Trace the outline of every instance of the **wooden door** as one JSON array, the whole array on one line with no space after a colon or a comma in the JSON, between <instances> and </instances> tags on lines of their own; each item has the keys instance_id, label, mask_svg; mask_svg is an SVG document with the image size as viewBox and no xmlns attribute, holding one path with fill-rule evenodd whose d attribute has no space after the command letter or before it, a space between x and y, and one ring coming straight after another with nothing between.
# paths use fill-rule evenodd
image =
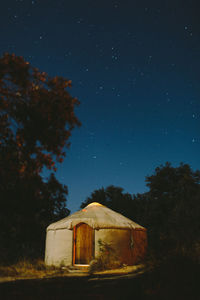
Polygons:
<instances>
[{"instance_id":1,"label":"wooden door","mask_svg":"<svg viewBox=\"0 0 200 300\"><path fill-rule=\"evenodd\" d=\"M93 257L93 228L88 225L84 223L83 223L76 225L74 232L74 263L77 264L89 264Z\"/></svg>"}]
</instances>

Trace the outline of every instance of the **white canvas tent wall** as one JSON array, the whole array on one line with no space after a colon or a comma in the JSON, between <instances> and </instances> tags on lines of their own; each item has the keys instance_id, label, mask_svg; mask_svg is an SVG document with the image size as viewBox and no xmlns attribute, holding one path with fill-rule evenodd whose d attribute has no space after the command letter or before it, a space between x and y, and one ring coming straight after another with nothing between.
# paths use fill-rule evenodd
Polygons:
<instances>
[{"instance_id":1,"label":"white canvas tent wall","mask_svg":"<svg viewBox=\"0 0 200 300\"><path fill-rule=\"evenodd\" d=\"M146 251L147 241L145 228L116 212L98 203L93 202L81 210L59 221L52 224L47 227L45 259L46 265L69 265L78 264L87 265L92 259L97 258L100 253L99 240L100 240L111 245L115 251L119 261L130 265L135 263L144 257Z\"/></svg>"}]
</instances>

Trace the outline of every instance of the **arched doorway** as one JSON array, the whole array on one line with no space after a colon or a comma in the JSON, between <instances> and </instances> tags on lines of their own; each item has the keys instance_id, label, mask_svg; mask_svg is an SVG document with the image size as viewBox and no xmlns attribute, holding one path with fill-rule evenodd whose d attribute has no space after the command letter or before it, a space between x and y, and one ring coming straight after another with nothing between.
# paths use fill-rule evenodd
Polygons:
<instances>
[{"instance_id":1,"label":"arched doorway","mask_svg":"<svg viewBox=\"0 0 200 300\"><path fill-rule=\"evenodd\" d=\"M73 255L73 264L75 264L88 265L93 258L94 248L94 232L93 228L88 225L84 223L80 223L74 227L74 232L73 237L74 235Z\"/></svg>"}]
</instances>

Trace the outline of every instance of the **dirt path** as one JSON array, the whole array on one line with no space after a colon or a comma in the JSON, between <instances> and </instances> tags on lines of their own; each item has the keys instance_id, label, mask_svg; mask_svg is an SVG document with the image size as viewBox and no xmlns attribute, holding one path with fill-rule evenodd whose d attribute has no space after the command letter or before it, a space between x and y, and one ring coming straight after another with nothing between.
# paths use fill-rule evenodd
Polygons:
<instances>
[{"instance_id":1,"label":"dirt path","mask_svg":"<svg viewBox=\"0 0 200 300\"><path fill-rule=\"evenodd\" d=\"M0 299L5 300L20 300L24 299L29 300L46 300L71 299L75 300L78 299L85 300L83 299L92 300L112 300L129 299L129 294L134 292L137 300L144 299L140 297L143 292L141 281L141 276L136 276L134 279L129 277L129 279L125 273L125 275L121 275L101 277L86 276L66 277L67 276L52 278L36 279L9 281L0 284Z\"/></svg>"},{"instance_id":2,"label":"dirt path","mask_svg":"<svg viewBox=\"0 0 200 300\"><path fill-rule=\"evenodd\" d=\"M174 267L172 271L168 272L165 268L153 270L147 270L141 269L134 272L122 272L122 270L115 270L115 275L112 271L90 275L85 273L83 274L71 274L54 277L29 279L18 278L5 281L0 283L0 299L5 300L61 300L66 300L70 299L75 300L127 300L131 299L140 300L200 300L199 285L199 271L193 274L180 270L177 277Z\"/></svg>"},{"instance_id":3,"label":"dirt path","mask_svg":"<svg viewBox=\"0 0 200 300\"><path fill-rule=\"evenodd\" d=\"M26 280L43 279L58 278L56 277L62 278L60 277L73 278L79 278L84 277L89 279L87 280L96 280L94 279L102 280L106 279L108 280L114 278L127 276L128 277L133 277L143 273L145 269L144 265L138 265L136 266L126 266L122 268L111 270L101 271L90 274L88 272L79 270L69 270L65 272L56 274L54 272L53 274L49 273L41 275L39 273L35 275L29 276L31 275L22 276L24 275L12 276L8 276L0 277L0 284L6 282L11 282L19 280Z\"/></svg>"},{"instance_id":4,"label":"dirt path","mask_svg":"<svg viewBox=\"0 0 200 300\"><path fill-rule=\"evenodd\" d=\"M24 299L29 300L46 300L71 299L75 300L77 299L82 300L86 299L101 300L108 300L128 299L128 295L133 286L133 281L138 294L143 289L140 289L141 284L136 283L141 281L141 276L144 272L144 268L134 266L136 267L127 267L119 269L99 272L93 274L89 274L86 272L79 272L75 270L70 273L62 274L62 276L52 276L41 278L35 278L27 277L29 278L17 277L5 277L0 279L0 299L5 300L20 300Z\"/></svg>"}]
</instances>

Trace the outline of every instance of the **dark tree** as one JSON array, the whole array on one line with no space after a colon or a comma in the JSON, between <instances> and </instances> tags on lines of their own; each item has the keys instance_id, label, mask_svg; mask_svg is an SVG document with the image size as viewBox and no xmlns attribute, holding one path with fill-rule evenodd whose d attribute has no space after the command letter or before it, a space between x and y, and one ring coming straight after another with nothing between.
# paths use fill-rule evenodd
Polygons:
<instances>
[{"instance_id":1,"label":"dark tree","mask_svg":"<svg viewBox=\"0 0 200 300\"><path fill-rule=\"evenodd\" d=\"M66 203L67 187L60 184L52 173L49 178L43 179L41 173L45 168L51 171L56 171L56 163L61 163L65 155L65 146L69 146L68 140L74 127L81 124L75 115L74 110L75 106L79 104L78 100L69 94L68 89L71 85L71 81L61 77L50 78L45 72L41 72L37 69L32 67L22 57L18 57L14 55L6 54L0 60L0 191L1 199L0 222L1 227L0 254L8 257L9 249L18 255L27 253L25 249L29 249L36 254L36 249L43 248L43 241L46 225L50 222L69 213L66 207Z\"/></svg>"},{"instance_id":2,"label":"dark tree","mask_svg":"<svg viewBox=\"0 0 200 300\"><path fill-rule=\"evenodd\" d=\"M127 193L123 193L123 188L119 187L116 187L112 185L104 189L103 186L101 189L93 191L91 195L91 196L86 199L81 205L81 209L87 205L92 202L98 202L122 214L127 217L131 217L132 215L132 208L133 204L132 197L131 195Z\"/></svg>"},{"instance_id":3,"label":"dark tree","mask_svg":"<svg viewBox=\"0 0 200 300\"><path fill-rule=\"evenodd\" d=\"M162 255L163 252L178 251L187 251L200 242L199 236L200 228L200 171L193 171L188 164L182 164L178 167L172 167L168 162L166 164L155 169L155 173L153 175L146 177L147 186L149 187L149 192L145 194L146 201L142 201L146 208L147 213L144 217L144 223L148 229L151 246Z\"/></svg>"},{"instance_id":4,"label":"dark tree","mask_svg":"<svg viewBox=\"0 0 200 300\"><path fill-rule=\"evenodd\" d=\"M200 171L193 171L189 165L185 164L181 164L177 167L172 167L169 162L156 168L154 174L146 177L146 181L149 191L142 194L131 195L127 193L123 193L123 189L119 187L110 186L105 189L103 188L96 190L82 203L81 208L92 202L98 202L120 213L147 228L149 244L149 248L156 256L163 257L170 255L187 253L186 254L197 256L195 250L199 253L200 245L200 240L199 236L200 228Z\"/></svg>"}]
</instances>

